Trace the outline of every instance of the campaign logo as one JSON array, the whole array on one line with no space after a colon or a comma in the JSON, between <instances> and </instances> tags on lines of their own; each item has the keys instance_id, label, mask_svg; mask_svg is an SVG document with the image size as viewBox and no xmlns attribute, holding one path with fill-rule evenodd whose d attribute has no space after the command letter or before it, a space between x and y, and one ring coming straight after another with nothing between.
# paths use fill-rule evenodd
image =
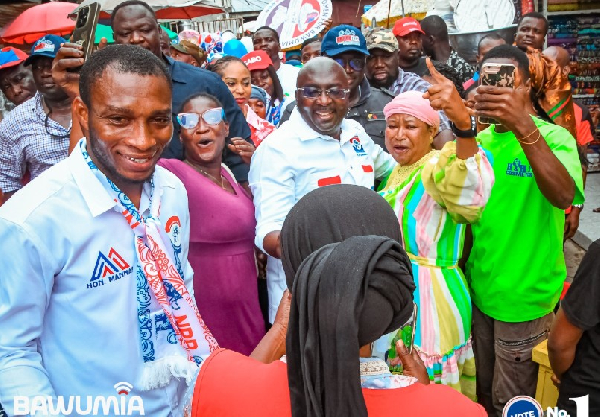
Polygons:
<instances>
[{"instance_id":1,"label":"campaign logo","mask_svg":"<svg viewBox=\"0 0 600 417\"><path fill-rule=\"evenodd\" d=\"M503 410L503 417L543 417L542 406L534 399L528 396L517 396L510 400L505 406Z\"/></svg>"},{"instance_id":2,"label":"campaign logo","mask_svg":"<svg viewBox=\"0 0 600 417\"><path fill-rule=\"evenodd\" d=\"M47 40L43 39L39 41L39 42L34 48L34 53L50 52L54 52L56 47L53 43Z\"/></svg>"},{"instance_id":3,"label":"campaign logo","mask_svg":"<svg viewBox=\"0 0 600 417\"><path fill-rule=\"evenodd\" d=\"M524 164L517 158L511 163L508 163L507 167L506 174L511 176L526 177L532 177L533 175L531 166Z\"/></svg>"},{"instance_id":4,"label":"campaign logo","mask_svg":"<svg viewBox=\"0 0 600 417\"><path fill-rule=\"evenodd\" d=\"M245 64L248 65L255 64L253 63L261 62L261 56L254 56L256 57L252 57L246 60Z\"/></svg>"},{"instance_id":5,"label":"campaign logo","mask_svg":"<svg viewBox=\"0 0 600 417\"><path fill-rule=\"evenodd\" d=\"M103 252L99 252L90 281L87 285L87 288L95 288L99 286L104 285L105 281L112 282L121 278L131 273L133 269L125 259L111 247L107 256Z\"/></svg>"},{"instance_id":6,"label":"campaign logo","mask_svg":"<svg viewBox=\"0 0 600 417\"><path fill-rule=\"evenodd\" d=\"M353 148L357 155L358 156L366 156L366 153L361 143L360 144L360 139L356 136L350 139L350 143L352 144Z\"/></svg>"},{"instance_id":7,"label":"campaign logo","mask_svg":"<svg viewBox=\"0 0 600 417\"><path fill-rule=\"evenodd\" d=\"M341 45L353 45L360 46L360 41L359 37L355 34L355 32L349 29L344 29L346 30L341 30L336 38L336 44Z\"/></svg>"}]
</instances>

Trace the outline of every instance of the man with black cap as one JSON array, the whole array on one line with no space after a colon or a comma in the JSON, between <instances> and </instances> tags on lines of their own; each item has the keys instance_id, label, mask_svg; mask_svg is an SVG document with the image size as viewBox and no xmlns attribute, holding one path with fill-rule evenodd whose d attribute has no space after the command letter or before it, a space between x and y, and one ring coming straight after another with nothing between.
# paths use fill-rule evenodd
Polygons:
<instances>
[{"instance_id":1,"label":"man with black cap","mask_svg":"<svg viewBox=\"0 0 600 417\"><path fill-rule=\"evenodd\" d=\"M321 55L330 57L344 68L348 79L349 97L349 110L346 118L355 120L364 127L367 133L375 143L385 149L385 118L383 114L383 107L395 97L389 91L371 87L365 75L366 60L369 55L367 47L367 42L360 30L348 25L340 25L329 30L323 38L321 45ZM287 120L294 106L287 106L283 120Z\"/></svg>"},{"instance_id":2,"label":"man with black cap","mask_svg":"<svg viewBox=\"0 0 600 417\"><path fill-rule=\"evenodd\" d=\"M0 187L4 193L4 201L22 187L24 176L27 170L33 179L44 171L67 157L69 145L69 137L71 126L71 99L52 79L52 61L65 39L55 35L46 35L34 43L30 57L24 62L24 66L31 66L35 84L38 91L33 98L16 107L0 124Z\"/></svg>"}]
</instances>

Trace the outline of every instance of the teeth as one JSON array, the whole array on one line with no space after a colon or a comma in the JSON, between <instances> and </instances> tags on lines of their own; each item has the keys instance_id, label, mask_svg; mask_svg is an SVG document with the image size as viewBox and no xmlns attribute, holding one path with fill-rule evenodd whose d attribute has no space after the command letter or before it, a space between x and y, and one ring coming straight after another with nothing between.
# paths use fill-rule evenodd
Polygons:
<instances>
[{"instance_id":1,"label":"teeth","mask_svg":"<svg viewBox=\"0 0 600 417\"><path fill-rule=\"evenodd\" d=\"M128 159L136 163L145 163L150 160L149 159L149 158L138 159L136 158L128 157Z\"/></svg>"}]
</instances>

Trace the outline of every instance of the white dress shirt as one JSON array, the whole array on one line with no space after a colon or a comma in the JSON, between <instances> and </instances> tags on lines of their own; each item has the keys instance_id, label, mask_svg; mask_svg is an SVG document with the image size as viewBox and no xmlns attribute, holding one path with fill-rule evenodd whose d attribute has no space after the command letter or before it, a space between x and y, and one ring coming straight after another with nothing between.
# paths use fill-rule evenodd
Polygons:
<instances>
[{"instance_id":1,"label":"white dress shirt","mask_svg":"<svg viewBox=\"0 0 600 417\"><path fill-rule=\"evenodd\" d=\"M354 120L345 119L341 126L341 136L339 140L317 133L303 120L298 110L294 109L289 120L264 140L253 155L249 176L249 183L254 196L255 211L257 222L256 245L263 250L263 240L268 233L281 230L285 217L300 198L320 186L331 185L338 183L358 185L373 189L375 179L383 178L391 172L396 163L392 157L372 141L363 128ZM280 260L269 257L267 265L267 283L269 295L269 316L272 323L286 285L285 275Z\"/></svg>"},{"instance_id":2,"label":"white dress shirt","mask_svg":"<svg viewBox=\"0 0 600 417\"><path fill-rule=\"evenodd\" d=\"M113 209L115 202L87 166L78 146L67 159L50 168L17 193L0 208L0 318L0 401L9 415L13 416L14 396L81 396L84 411L86 396L119 396L113 386L120 381L134 385L128 396L141 396L146 416L181 417L186 381L174 379L163 388L146 391L138 390L143 363L137 312L134 235L124 216ZM187 194L183 184L174 175L160 167L156 167L155 175L160 177L161 186L154 193L162 193L160 219L173 243L181 242L181 260L188 289L192 295L192 270L187 260L189 236L189 216ZM140 210L143 214L149 207L148 186L142 194ZM106 270L103 255L112 261L112 266ZM158 323L152 320L152 335L156 334ZM156 312L151 308L151 318ZM70 415L80 415L74 411Z\"/></svg>"},{"instance_id":3,"label":"white dress shirt","mask_svg":"<svg viewBox=\"0 0 600 417\"><path fill-rule=\"evenodd\" d=\"M290 102L295 100L295 93L297 81L298 74L300 69L291 65L282 63L279 68L276 72L283 90L284 96L284 101Z\"/></svg>"}]
</instances>

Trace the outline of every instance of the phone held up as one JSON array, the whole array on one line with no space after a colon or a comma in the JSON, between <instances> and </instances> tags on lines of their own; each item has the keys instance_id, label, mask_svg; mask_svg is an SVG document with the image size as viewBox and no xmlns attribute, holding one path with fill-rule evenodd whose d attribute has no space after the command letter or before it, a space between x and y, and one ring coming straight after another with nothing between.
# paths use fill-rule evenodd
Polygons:
<instances>
[{"instance_id":1,"label":"phone held up","mask_svg":"<svg viewBox=\"0 0 600 417\"><path fill-rule=\"evenodd\" d=\"M401 361L398 357L396 350L396 343L401 339L409 352L412 353L414 342L418 313L418 307L416 303L414 303L412 319L399 329L391 341L388 351L386 354L386 361L392 373L397 374L403 374L403 367Z\"/></svg>"},{"instance_id":2,"label":"phone held up","mask_svg":"<svg viewBox=\"0 0 600 417\"><path fill-rule=\"evenodd\" d=\"M516 66L510 64L486 63L482 65L480 80L480 85L485 85L501 87L506 87L515 88L515 80ZM497 123L494 119L486 117L479 117L478 120L480 124L493 124Z\"/></svg>"},{"instance_id":3,"label":"phone held up","mask_svg":"<svg viewBox=\"0 0 600 417\"><path fill-rule=\"evenodd\" d=\"M76 23L75 28L71 37L71 42L81 45L84 53L84 60L87 60L93 51L95 38L95 33L100 13L100 5L95 2L80 8L76 16ZM74 69L74 71L78 71L81 67Z\"/></svg>"}]
</instances>

